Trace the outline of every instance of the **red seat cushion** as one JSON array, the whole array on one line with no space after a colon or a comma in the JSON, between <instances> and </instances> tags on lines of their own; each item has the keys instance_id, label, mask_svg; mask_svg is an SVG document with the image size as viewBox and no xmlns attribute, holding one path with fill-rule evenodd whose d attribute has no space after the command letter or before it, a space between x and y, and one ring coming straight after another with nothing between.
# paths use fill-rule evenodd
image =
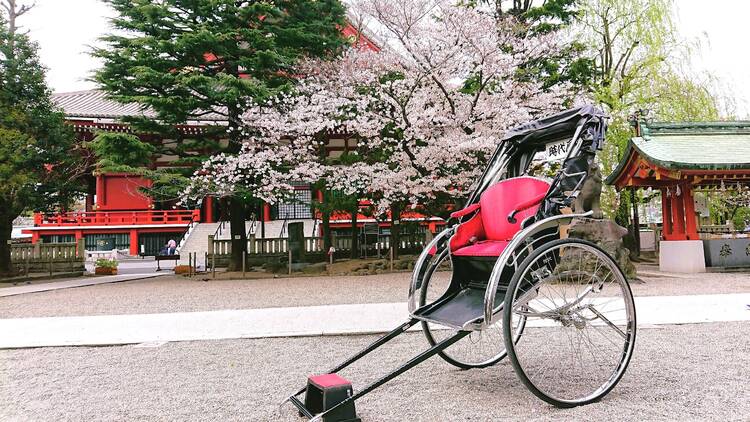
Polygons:
<instances>
[{"instance_id":1,"label":"red seat cushion","mask_svg":"<svg viewBox=\"0 0 750 422\"><path fill-rule=\"evenodd\" d=\"M521 222L526 218L536 213L538 206L534 206L524 211L519 212L516 216L516 223L509 223L508 218L509 214L521 204L548 191L549 185L546 181L531 177L517 177L502 181L492 186L483 193L480 198L481 212L483 229L487 240L510 240L520 229Z\"/></svg>"},{"instance_id":2,"label":"red seat cushion","mask_svg":"<svg viewBox=\"0 0 750 422\"><path fill-rule=\"evenodd\" d=\"M480 197L480 208L476 215L461 224L457 229L455 235L451 238L450 245L453 255L460 256L499 256L513 236L520 230L520 226L524 219L535 214L538 208L537 204L516 214L516 223L509 223L508 218L510 213L530 200L546 193L549 189L550 184L543 180L526 176L522 176L501 181L487 189Z\"/></svg>"},{"instance_id":3,"label":"red seat cushion","mask_svg":"<svg viewBox=\"0 0 750 422\"><path fill-rule=\"evenodd\" d=\"M322 388L326 388L340 386L350 385L351 383L347 380L340 376L336 374L321 374L323 375L310 376L309 381Z\"/></svg>"},{"instance_id":4,"label":"red seat cushion","mask_svg":"<svg viewBox=\"0 0 750 422\"><path fill-rule=\"evenodd\" d=\"M499 256L509 243L509 241L484 240L471 245L463 247L453 252L453 256L488 256L495 257Z\"/></svg>"}]
</instances>

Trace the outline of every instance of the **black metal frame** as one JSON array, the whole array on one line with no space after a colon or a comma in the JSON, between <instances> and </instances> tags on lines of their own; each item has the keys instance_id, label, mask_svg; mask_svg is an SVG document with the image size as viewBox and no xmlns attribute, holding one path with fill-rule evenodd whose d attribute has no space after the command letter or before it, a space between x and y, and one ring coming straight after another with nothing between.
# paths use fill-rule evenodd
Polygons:
<instances>
[{"instance_id":1,"label":"black metal frame","mask_svg":"<svg viewBox=\"0 0 750 422\"><path fill-rule=\"evenodd\" d=\"M319 420L347 404L365 395L403 373L445 349L470 333L470 331L458 331L455 335L446 339L424 351L396 369L364 388L360 391L333 407L315 416L305 407L304 402L297 397L306 391L308 387L304 387L292 395L288 397L287 401L291 402L299 411L302 415L310 419L315 419ZM377 340L327 373L336 373L362 358L394 338L405 332L420 321L416 318L412 318L395 329L381 337Z\"/></svg>"}]
</instances>

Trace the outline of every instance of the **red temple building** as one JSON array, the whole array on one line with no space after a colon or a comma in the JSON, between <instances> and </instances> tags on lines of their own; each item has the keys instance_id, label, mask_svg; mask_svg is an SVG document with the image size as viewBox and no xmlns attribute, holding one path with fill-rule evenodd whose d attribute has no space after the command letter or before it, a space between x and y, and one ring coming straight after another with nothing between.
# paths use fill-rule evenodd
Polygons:
<instances>
[{"instance_id":1,"label":"red temple building","mask_svg":"<svg viewBox=\"0 0 750 422\"><path fill-rule=\"evenodd\" d=\"M85 203L81 211L46 214L37 213L34 217L34 227L25 229L24 233L31 234L33 242L72 242L84 238L87 250L120 250L132 255L155 255L168 240L187 239L186 232L201 223L203 231L198 236L213 234L220 236L224 226L216 224L220 212L218 201L206 197L198 209L181 209L172 202L156 202L141 192L141 187L149 187L151 182L139 176L119 173L90 175ZM131 127L123 122L125 117L142 116L156 118L156 114L136 104L121 104L107 98L104 92L97 90L53 94L53 101L63 110L79 141L86 142L93 140L97 131L133 133ZM289 221L304 221L306 235L320 236L319 224L311 206L313 197L319 194L312 191L310 185L301 185L296 188L295 198L287 203L265 204L248 224L254 235L268 238L285 236L284 229ZM222 116L208 114L178 127L179 132L186 137L201 135L208 127L227 124ZM356 138L331 135L325 152L333 158L356 148ZM355 47L378 50L377 45L350 24L341 29L344 35L351 38ZM411 210L403 215L403 222L413 221L434 232L442 220L438 218L430 218ZM335 212L331 220L331 230L343 233L351 230L351 214ZM168 167L177 157L153 156L152 168ZM358 215L358 227L374 223L381 227L389 224L364 215ZM152 142L175 142L152 135L137 133L141 140ZM256 230L262 221L263 234Z\"/></svg>"},{"instance_id":2,"label":"red temple building","mask_svg":"<svg viewBox=\"0 0 750 422\"><path fill-rule=\"evenodd\" d=\"M137 176L119 173L90 175L83 210L51 214L36 213L34 217L34 227L23 230L32 235L32 242L65 242L85 239L88 250L126 250L132 255L153 254L170 239L181 239L191 222L212 222L215 218L213 200L205 200L201 209L176 209L172 203L158 203L142 193L140 187L150 187L151 181ZM102 91L95 90L68 93L54 94L52 99L65 113L67 123L72 126L77 139L81 142L92 141L98 131L132 133L129 125L121 123L123 118L143 115L150 117L149 111L143 111L137 104L121 104L107 99ZM217 116L206 115L200 120L179 127L180 132L187 136L200 134L209 125L223 124ZM173 157L154 156L152 166L168 166ZM148 135L138 135L142 140L152 142L170 142Z\"/></svg>"}]
</instances>

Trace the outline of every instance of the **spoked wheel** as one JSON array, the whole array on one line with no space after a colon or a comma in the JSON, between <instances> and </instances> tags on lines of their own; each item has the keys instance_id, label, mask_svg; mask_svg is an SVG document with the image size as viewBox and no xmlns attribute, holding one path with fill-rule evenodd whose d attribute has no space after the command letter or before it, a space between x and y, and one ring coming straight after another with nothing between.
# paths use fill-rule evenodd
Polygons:
<instances>
[{"instance_id":1,"label":"spoked wheel","mask_svg":"<svg viewBox=\"0 0 750 422\"><path fill-rule=\"evenodd\" d=\"M462 369L483 368L493 365L501 361L507 355L503 338L502 325L498 322L481 331L474 331L451 346L437 354L447 362ZM432 266L426 271L420 294L420 306L438 299L447 289L451 282L452 271L437 271L440 264L449 261L447 251L437 258L437 264ZM433 346L443 340L456 334L458 330L436 324L422 321L421 325L429 344ZM516 330L519 336L523 329L523 319L519 319L520 325Z\"/></svg>"},{"instance_id":2,"label":"spoked wheel","mask_svg":"<svg viewBox=\"0 0 750 422\"><path fill-rule=\"evenodd\" d=\"M503 327L507 338L516 332L515 324L520 320L526 320L524 335L516 343L505 341L513 368L521 380L530 391L543 400L558 407L572 407L597 401L614 388L624 374L633 352L636 330L635 305L630 287L622 272L610 256L592 243L577 239L564 239L550 242L528 256L512 278L504 304Z\"/></svg>"}]
</instances>

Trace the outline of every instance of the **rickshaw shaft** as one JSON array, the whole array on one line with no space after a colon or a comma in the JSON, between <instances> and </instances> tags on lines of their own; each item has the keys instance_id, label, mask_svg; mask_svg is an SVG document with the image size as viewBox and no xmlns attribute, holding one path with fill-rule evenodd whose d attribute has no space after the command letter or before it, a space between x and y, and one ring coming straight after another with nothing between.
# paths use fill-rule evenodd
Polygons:
<instances>
[{"instance_id":1,"label":"rickshaw shaft","mask_svg":"<svg viewBox=\"0 0 750 422\"><path fill-rule=\"evenodd\" d=\"M387 334L383 336L365 348L336 367L326 372L327 373L336 373L350 365L373 351L394 338L403 333L416 324L419 321L413 317L406 322L402 324ZM304 387L289 398L294 397L299 395L306 391L307 387Z\"/></svg>"},{"instance_id":2,"label":"rickshaw shaft","mask_svg":"<svg viewBox=\"0 0 750 422\"><path fill-rule=\"evenodd\" d=\"M413 358L403 365L392 372L381 378L350 397L322 413L318 414L313 420L317 421L322 419L325 415L330 413L348 403L361 397L389 381L399 375L405 372L436 354L444 350L453 344L471 333L471 331L458 331L454 336L445 339Z\"/></svg>"}]
</instances>

